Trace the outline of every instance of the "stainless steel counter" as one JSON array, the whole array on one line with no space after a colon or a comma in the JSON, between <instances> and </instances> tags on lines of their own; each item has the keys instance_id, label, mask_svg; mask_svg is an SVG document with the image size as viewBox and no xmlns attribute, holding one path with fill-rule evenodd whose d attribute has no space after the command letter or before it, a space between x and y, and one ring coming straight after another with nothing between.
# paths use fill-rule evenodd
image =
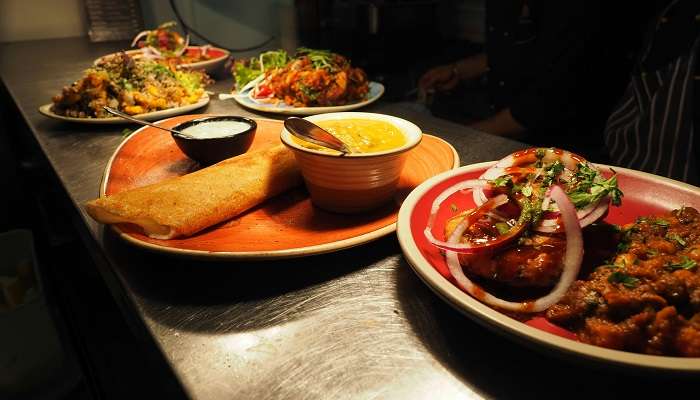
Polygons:
<instances>
[{"instance_id":1,"label":"stainless steel counter","mask_svg":"<svg viewBox=\"0 0 700 400\"><path fill-rule=\"evenodd\" d=\"M90 249L108 288L135 332L162 357L180 383L185 394L196 399L358 398L365 399L602 397L652 394L668 386L668 381L609 375L604 371L550 357L483 328L443 303L417 278L407 264L393 234L369 244L332 254L274 262L201 262L148 253L125 243L86 216L81 204L97 195L102 173L108 159L122 139L122 126L86 126L53 121L38 114L37 107L78 77L94 58L121 48L127 44L89 44L85 38L3 44L0 48L0 76L39 145L76 209L75 224L84 232L84 244ZM381 102L365 110L397 115L415 122L426 132L433 133L454 144L464 164L499 158L525 145L477 132L419 112L409 103L390 104ZM220 101L215 98L203 112L259 116L237 106L232 100ZM211 90L226 93L232 82L228 79L218 82ZM674 384L674 389L685 390L683 385Z\"/></svg>"}]
</instances>

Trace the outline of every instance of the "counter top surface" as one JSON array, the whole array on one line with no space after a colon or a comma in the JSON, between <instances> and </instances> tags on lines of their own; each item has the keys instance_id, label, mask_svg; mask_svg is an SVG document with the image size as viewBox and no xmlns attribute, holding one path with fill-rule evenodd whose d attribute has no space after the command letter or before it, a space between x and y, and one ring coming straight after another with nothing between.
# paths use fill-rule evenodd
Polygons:
<instances>
[{"instance_id":1,"label":"counter top surface","mask_svg":"<svg viewBox=\"0 0 700 400\"><path fill-rule=\"evenodd\" d=\"M648 394L658 386L655 381L610 376L603 371L560 360L507 339L475 323L443 302L415 275L403 257L394 234L362 246L330 254L280 261L254 262L203 262L149 253L125 243L86 215L81 205L98 195L100 180L108 160L121 141L123 126L79 125L48 119L36 111L64 86L77 79L95 58L123 48L127 43L93 44L82 38L4 44L0 46L0 76L78 213L77 224L86 228L85 242L104 262L99 268L111 293L136 332L143 335L166 362L188 396L199 399L250 398L362 398L366 399L455 398L539 398L562 394L568 397L621 396L639 391ZM497 159L526 145L482 133L430 116L411 103L379 102L362 110L385 113L409 119L425 131L444 138L458 150L462 165ZM233 100L220 101L214 95L210 105L198 112L235 114L270 119L280 116L255 114L239 107ZM224 77L209 90L227 93L232 79Z\"/></svg>"}]
</instances>

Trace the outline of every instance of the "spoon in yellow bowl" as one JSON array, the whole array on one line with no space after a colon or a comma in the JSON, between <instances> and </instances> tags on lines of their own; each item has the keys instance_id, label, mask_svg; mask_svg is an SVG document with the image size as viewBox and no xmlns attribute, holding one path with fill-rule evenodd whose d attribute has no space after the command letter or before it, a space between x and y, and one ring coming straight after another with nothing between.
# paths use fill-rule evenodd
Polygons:
<instances>
[{"instance_id":1,"label":"spoon in yellow bowl","mask_svg":"<svg viewBox=\"0 0 700 400\"><path fill-rule=\"evenodd\" d=\"M293 135L300 139L328 148L345 153L350 153L352 152L347 145L324 129L308 120L296 117L289 117L284 122L285 128Z\"/></svg>"}]
</instances>

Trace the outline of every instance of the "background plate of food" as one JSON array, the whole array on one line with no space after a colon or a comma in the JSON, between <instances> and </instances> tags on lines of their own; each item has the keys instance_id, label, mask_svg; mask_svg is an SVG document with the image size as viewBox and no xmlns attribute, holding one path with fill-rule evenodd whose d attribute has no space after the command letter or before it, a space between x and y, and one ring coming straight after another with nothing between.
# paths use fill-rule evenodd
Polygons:
<instances>
[{"instance_id":1,"label":"background plate of food","mask_svg":"<svg viewBox=\"0 0 700 400\"><path fill-rule=\"evenodd\" d=\"M136 59L125 53L120 53L86 70L83 76L69 86L64 87L61 92L52 98L52 103L41 106L38 111L49 117L66 121L94 124L107 124L124 123L123 119L115 117L105 111L104 106L116 108L125 113L144 120L156 120L185 113L204 106L209 102L209 97L204 89L210 81L206 73L199 71L189 71L179 70L172 66L148 60Z\"/></svg>"},{"instance_id":2,"label":"background plate of food","mask_svg":"<svg viewBox=\"0 0 700 400\"><path fill-rule=\"evenodd\" d=\"M700 372L700 216L700 188L643 172L621 168L590 164L570 153L563 152L538 162L535 149L499 161L474 164L443 173L424 182L407 197L400 210L397 231L402 250L414 271L437 295L461 312L487 328L538 349L553 350L560 356L617 367L680 373ZM527 165L513 162L524 154L533 157ZM538 206L524 209L522 199L529 199Z\"/></svg>"},{"instance_id":3,"label":"background plate of food","mask_svg":"<svg viewBox=\"0 0 700 400\"><path fill-rule=\"evenodd\" d=\"M141 128L128 137L115 152L105 170L99 199L88 204L88 212L95 217L109 198L117 194L131 191L136 202L151 204L137 190L169 180L172 185L156 188L158 197L173 199L179 190L190 190L197 185L183 182L179 185L172 178L178 177L200 179L197 183L207 188L202 201L187 207L187 211L198 208L193 218L186 217L180 218L186 220L215 218L221 204L212 203L220 196L227 207L251 195L266 199L236 216L190 234L160 239L146 233L141 227L130 224L113 225L117 232L128 242L150 250L184 256L211 259L270 259L296 257L330 252L362 244L394 232L400 202L414 188L427 178L458 166L459 158L453 147L437 137L424 134L421 143L410 152L400 177L397 192L389 203L378 208L361 214L347 215L324 211L312 205L307 190L286 171L294 154L280 143L283 121L256 119L257 129L253 142L247 153L211 166L204 177L198 164L185 156L179 149L168 132L149 127ZM234 176L238 182L248 181L242 195L222 193L231 186L227 177ZM164 126L172 127L182 122L198 118L203 115L188 115L171 118L160 122ZM159 214L163 220L177 220L178 209L170 211L158 206L154 213ZM123 204L112 204L120 212L128 207ZM276 191L269 196L257 192ZM144 216L140 211L132 214ZM109 223L109 216L102 219Z\"/></svg>"},{"instance_id":4,"label":"background plate of food","mask_svg":"<svg viewBox=\"0 0 700 400\"><path fill-rule=\"evenodd\" d=\"M369 81L365 73L361 68L353 67L348 59L338 54L325 50L299 48L293 56L288 55L284 50L268 51L250 59L235 61L232 70L235 82L232 97L241 105L254 110L279 114L306 115L354 110L367 105L379 99L384 94L384 87L381 83Z\"/></svg>"},{"instance_id":5,"label":"background plate of food","mask_svg":"<svg viewBox=\"0 0 700 400\"><path fill-rule=\"evenodd\" d=\"M199 100L194 103L167 109L132 115L134 117L146 121L155 121L170 117L188 113L205 106L209 103L210 99L207 93L203 93ZM84 124L124 124L130 122L118 117L103 117L99 118L93 117L86 118L76 117L70 117L58 114L52 111L53 103L39 106L39 112L48 117L59 120Z\"/></svg>"},{"instance_id":6,"label":"background plate of food","mask_svg":"<svg viewBox=\"0 0 700 400\"><path fill-rule=\"evenodd\" d=\"M209 74L214 74L220 70L230 55L230 51L208 45L194 46L189 45L189 36L184 37L175 30L176 22L169 21L162 24L155 29L143 31L136 35L132 42L131 47L138 47L138 49L125 51L133 58L147 58L157 60L181 69L203 70ZM120 53L115 53L98 58L93 64L97 65Z\"/></svg>"},{"instance_id":7,"label":"background plate of food","mask_svg":"<svg viewBox=\"0 0 700 400\"><path fill-rule=\"evenodd\" d=\"M163 61L174 65L178 68L189 70L203 70L209 74L215 74L221 69L230 55L230 51L220 48L206 45L204 46L188 46L182 56L165 58ZM137 59L143 57L143 49L125 50L125 53ZM120 53L114 53L100 57L93 62L96 65L108 58L118 55Z\"/></svg>"},{"instance_id":8,"label":"background plate of food","mask_svg":"<svg viewBox=\"0 0 700 400\"><path fill-rule=\"evenodd\" d=\"M359 109L372 103L379 99L384 94L384 87L381 83L375 82L368 82L369 90L366 98L357 102L347 104L332 106L318 106L302 107L285 104L283 101L276 101L272 102L256 100L251 96L251 92L241 95L232 95L236 102L245 107L257 111L288 115L311 115L324 113L348 111Z\"/></svg>"}]
</instances>

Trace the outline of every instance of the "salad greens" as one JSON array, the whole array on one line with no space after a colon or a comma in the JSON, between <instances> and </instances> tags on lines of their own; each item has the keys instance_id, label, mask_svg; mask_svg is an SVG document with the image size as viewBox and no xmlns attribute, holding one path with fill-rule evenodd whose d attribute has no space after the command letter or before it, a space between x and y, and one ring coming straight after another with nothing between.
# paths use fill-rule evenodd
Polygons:
<instances>
[{"instance_id":1,"label":"salad greens","mask_svg":"<svg viewBox=\"0 0 700 400\"><path fill-rule=\"evenodd\" d=\"M254 57L234 63L233 70L236 90L239 90L247 84L260 76L269 69L280 68L286 65L291 60L286 51L282 50L262 52L258 57Z\"/></svg>"}]
</instances>

